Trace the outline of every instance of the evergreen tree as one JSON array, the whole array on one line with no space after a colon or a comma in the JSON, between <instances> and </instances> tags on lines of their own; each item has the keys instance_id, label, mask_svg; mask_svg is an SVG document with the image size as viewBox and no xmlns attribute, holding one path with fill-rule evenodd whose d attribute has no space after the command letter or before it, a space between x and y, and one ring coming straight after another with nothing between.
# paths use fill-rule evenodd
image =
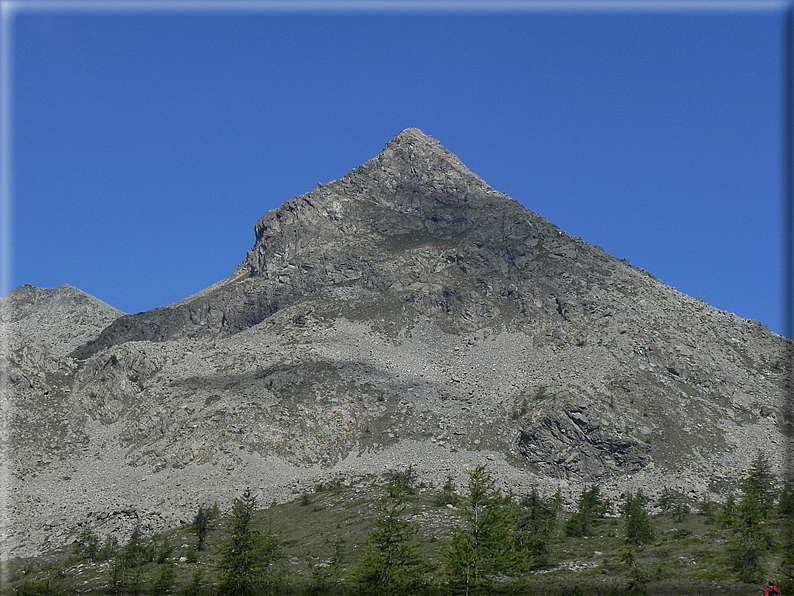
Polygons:
<instances>
[{"instance_id":1,"label":"evergreen tree","mask_svg":"<svg viewBox=\"0 0 794 596\"><path fill-rule=\"evenodd\" d=\"M21 582L16 591L17 596L55 596L56 592L52 584L52 579L49 577L39 580L35 580L31 578L26 578Z\"/></svg>"},{"instance_id":2,"label":"evergreen tree","mask_svg":"<svg viewBox=\"0 0 794 596\"><path fill-rule=\"evenodd\" d=\"M521 499L516 508L516 515L514 533L516 551L525 552L529 557L533 568L547 567L551 561L551 553L549 549L549 542L556 525L559 508L556 499L544 500L538 493L534 486L530 494Z\"/></svg>"},{"instance_id":3,"label":"evergreen tree","mask_svg":"<svg viewBox=\"0 0 794 596\"><path fill-rule=\"evenodd\" d=\"M111 594L116 595L120 595L125 593L126 568L121 557L115 557L111 567Z\"/></svg>"},{"instance_id":4,"label":"evergreen tree","mask_svg":"<svg viewBox=\"0 0 794 596\"><path fill-rule=\"evenodd\" d=\"M663 513L669 513L674 521L681 522L686 521L687 516L690 511L686 498L682 493L665 487L659 499L658 504Z\"/></svg>"},{"instance_id":5,"label":"evergreen tree","mask_svg":"<svg viewBox=\"0 0 794 596\"><path fill-rule=\"evenodd\" d=\"M111 560L116 556L118 548L118 542L115 536L108 534L105 539L102 546L97 553L96 558L97 563Z\"/></svg>"},{"instance_id":6,"label":"evergreen tree","mask_svg":"<svg viewBox=\"0 0 794 596\"><path fill-rule=\"evenodd\" d=\"M136 525L127 543L123 548L120 554L123 564L126 569L132 569L146 562L146 550L143 544L143 537L140 525Z\"/></svg>"},{"instance_id":7,"label":"evergreen tree","mask_svg":"<svg viewBox=\"0 0 794 596\"><path fill-rule=\"evenodd\" d=\"M84 528L79 535L73 544L72 548L75 555L91 562L96 562L100 551L99 538L93 531L88 528Z\"/></svg>"},{"instance_id":8,"label":"evergreen tree","mask_svg":"<svg viewBox=\"0 0 794 596\"><path fill-rule=\"evenodd\" d=\"M152 585L151 592L152 596L165 596L170 593L174 586L175 580L175 565L171 563L167 563L160 566L160 571Z\"/></svg>"},{"instance_id":9,"label":"evergreen tree","mask_svg":"<svg viewBox=\"0 0 794 596\"><path fill-rule=\"evenodd\" d=\"M626 588L627 593L634 595L643 595L648 594L647 584L649 583L650 579L647 573L641 568L636 566L631 568L628 574L628 580Z\"/></svg>"},{"instance_id":10,"label":"evergreen tree","mask_svg":"<svg viewBox=\"0 0 794 596\"><path fill-rule=\"evenodd\" d=\"M157 534L153 534L149 540L147 545L146 543L142 548L143 552L143 560L148 563L154 562L157 558L159 550L159 543Z\"/></svg>"},{"instance_id":11,"label":"evergreen tree","mask_svg":"<svg viewBox=\"0 0 794 596\"><path fill-rule=\"evenodd\" d=\"M717 516L720 525L724 528L730 528L734 527L736 523L737 509L736 497L734 493L730 492L727 497L726 500Z\"/></svg>"},{"instance_id":12,"label":"evergreen tree","mask_svg":"<svg viewBox=\"0 0 794 596\"><path fill-rule=\"evenodd\" d=\"M405 472L395 474L390 480L387 487L387 497L381 505L381 516L375 521L376 529L368 535L369 550L356 573L356 579L363 594L384 595L399 594L409 591L415 591L426 583L425 578L430 566L419 553L413 541L417 532L416 528L403 518L408 508L407 497L415 491L413 484L415 477L413 470L410 466Z\"/></svg>"},{"instance_id":13,"label":"evergreen tree","mask_svg":"<svg viewBox=\"0 0 794 596\"><path fill-rule=\"evenodd\" d=\"M655 538L655 533L645 506L647 503L647 499L640 489L636 494L627 493L625 502L622 511L625 521L625 527L626 541L632 544L638 545L652 542Z\"/></svg>"},{"instance_id":14,"label":"evergreen tree","mask_svg":"<svg viewBox=\"0 0 794 596\"><path fill-rule=\"evenodd\" d=\"M512 529L514 517L510 505L495 486L495 480L483 465L469 472L468 492L461 502L462 527L453 528L453 536L443 554L446 560L450 586L453 590L468 595L480 588L486 588L496 574L511 573L521 566L521 555L516 550Z\"/></svg>"},{"instance_id":15,"label":"evergreen tree","mask_svg":"<svg viewBox=\"0 0 794 596\"><path fill-rule=\"evenodd\" d=\"M600 489L596 484L589 489L583 491L579 499L577 510L566 522L565 527L565 535L571 537L580 537L593 535L595 526L598 520L604 517L609 509L609 502L600 496Z\"/></svg>"},{"instance_id":16,"label":"evergreen tree","mask_svg":"<svg viewBox=\"0 0 794 596\"><path fill-rule=\"evenodd\" d=\"M778 494L777 478L767 457L760 450L756 455L741 486L743 494L756 503L758 508L758 512L762 519L768 519L772 516Z\"/></svg>"},{"instance_id":17,"label":"evergreen tree","mask_svg":"<svg viewBox=\"0 0 794 596\"><path fill-rule=\"evenodd\" d=\"M172 555L174 549L169 539L167 537L159 544L154 556L154 562L161 564L165 564Z\"/></svg>"},{"instance_id":18,"label":"evergreen tree","mask_svg":"<svg viewBox=\"0 0 794 596\"><path fill-rule=\"evenodd\" d=\"M257 506L256 498L252 495L250 489L246 489L243 495L234 501L229 527L230 537L220 550L221 557L218 567L220 578L219 595L224 596L246 596L262 593L271 593L277 584L274 565L280 554L280 546L272 535L263 533L254 526L253 516Z\"/></svg>"},{"instance_id":19,"label":"evergreen tree","mask_svg":"<svg viewBox=\"0 0 794 596\"><path fill-rule=\"evenodd\" d=\"M402 499L415 494L416 490L416 483L417 475L412 465L410 465L404 470L393 473L387 485L387 491L390 497L397 499Z\"/></svg>"},{"instance_id":20,"label":"evergreen tree","mask_svg":"<svg viewBox=\"0 0 794 596\"><path fill-rule=\"evenodd\" d=\"M711 525L716 523L718 519L717 507L708 494L707 494L698 502L698 515L704 516L706 525Z\"/></svg>"},{"instance_id":21,"label":"evergreen tree","mask_svg":"<svg viewBox=\"0 0 794 596\"><path fill-rule=\"evenodd\" d=\"M183 591L184 596L200 596L202 586L204 583L204 568L198 568L194 570L191 578L191 582L187 585Z\"/></svg>"},{"instance_id":22,"label":"evergreen tree","mask_svg":"<svg viewBox=\"0 0 794 596\"><path fill-rule=\"evenodd\" d=\"M445 483L442 487L441 492L436 495L433 500L433 504L438 507L449 505L457 506L459 499L452 475L450 474L447 478Z\"/></svg>"},{"instance_id":23,"label":"evergreen tree","mask_svg":"<svg viewBox=\"0 0 794 596\"><path fill-rule=\"evenodd\" d=\"M753 461L741 486L742 494L736 509L735 521L733 525L734 537L731 549L731 559L734 570L742 581L754 582L762 579L764 572L764 560L766 553L773 544L773 537L766 525L766 520L772 515L777 491L776 478L766 457L759 452Z\"/></svg>"},{"instance_id":24,"label":"evergreen tree","mask_svg":"<svg viewBox=\"0 0 794 596\"><path fill-rule=\"evenodd\" d=\"M197 537L197 550L202 552L205 548L205 543L211 519L211 510L201 505L198 509L193 521L193 530Z\"/></svg>"},{"instance_id":25,"label":"evergreen tree","mask_svg":"<svg viewBox=\"0 0 794 596\"><path fill-rule=\"evenodd\" d=\"M791 517L794 513L794 487L790 482L781 487L778 498L777 509L777 515L782 518Z\"/></svg>"},{"instance_id":26,"label":"evergreen tree","mask_svg":"<svg viewBox=\"0 0 794 596\"><path fill-rule=\"evenodd\" d=\"M125 594L128 596L138 596L142 594L144 585L142 574L142 570L138 568L127 571L124 582Z\"/></svg>"}]
</instances>

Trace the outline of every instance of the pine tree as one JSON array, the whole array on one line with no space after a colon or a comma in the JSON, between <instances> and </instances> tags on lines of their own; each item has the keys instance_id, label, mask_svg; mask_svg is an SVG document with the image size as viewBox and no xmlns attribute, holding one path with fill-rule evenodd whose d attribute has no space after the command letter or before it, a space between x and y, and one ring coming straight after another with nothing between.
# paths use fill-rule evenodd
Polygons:
<instances>
[{"instance_id":1,"label":"pine tree","mask_svg":"<svg viewBox=\"0 0 794 596\"><path fill-rule=\"evenodd\" d=\"M152 585L151 592L152 596L165 596L171 592L175 582L175 565L171 563L167 563L160 566L160 571Z\"/></svg>"},{"instance_id":2,"label":"pine tree","mask_svg":"<svg viewBox=\"0 0 794 596\"><path fill-rule=\"evenodd\" d=\"M706 525L711 525L716 523L718 519L717 507L708 494L707 494L698 502L698 515L704 516Z\"/></svg>"},{"instance_id":3,"label":"pine tree","mask_svg":"<svg viewBox=\"0 0 794 596\"><path fill-rule=\"evenodd\" d=\"M442 487L441 492L436 495L433 500L433 504L438 507L441 507L447 505L451 505L455 506L459 503L459 498L452 475L450 474L447 478L445 483Z\"/></svg>"},{"instance_id":4,"label":"pine tree","mask_svg":"<svg viewBox=\"0 0 794 596\"><path fill-rule=\"evenodd\" d=\"M736 509L735 521L733 525L734 538L731 550L731 557L733 568L741 580L751 582L761 580L764 573L764 560L766 553L773 544L773 538L766 525L766 521L772 515L777 493L777 480L766 457L760 451L752 462L747 475L741 484L742 494Z\"/></svg>"},{"instance_id":5,"label":"pine tree","mask_svg":"<svg viewBox=\"0 0 794 596\"><path fill-rule=\"evenodd\" d=\"M512 530L514 515L508 502L495 487L495 480L483 465L469 472L468 493L461 501L462 527L454 528L452 539L443 553L446 560L450 586L454 590L469 596L475 589L487 587L495 575L513 572L521 566L521 555L516 550Z\"/></svg>"},{"instance_id":6,"label":"pine tree","mask_svg":"<svg viewBox=\"0 0 794 596\"><path fill-rule=\"evenodd\" d=\"M576 537L591 536L594 532L594 528L598 520L604 517L609 509L609 503L601 497L599 487L596 484L589 489L583 491L579 499L577 510L566 522L565 527L565 535L571 537Z\"/></svg>"},{"instance_id":7,"label":"pine tree","mask_svg":"<svg viewBox=\"0 0 794 596\"><path fill-rule=\"evenodd\" d=\"M280 546L272 535L263 533L254 527L253 515L257 507L256 499L247 488L243 495L234 501L230 523L230 537L221 549L221 559L218 565L220 576L219 595L224 596L247 596L264 592L269 594L276 586L276 578L273 566L280 555Z\"/></svg>"},{"instance_id":8,"label":"pine tree","mask_svg":"<svg viewBox=\"0 0 794 596\"><path fill-rule=\"evenodd\" d=\"M387 497L381 505L381 516L375 521L376 529L368 535L369 549L355 575L363 594L384 595L399 594L409 591L415 591L426 583L425 578L430 566L419 553L413 541L417 532L416 528L409 522L404 519L408 506L408 496L416 491L413 485L415 478L414 470L410 467L404 472L395 474L390 480L387 487Z\"/></svg>"},{"instance_id":9,"label":"pine tree","mask_svg":"<svg viewBox=\"0 0 794 596\"><path fill-rule=\"evenodd\" d=\"M88 528L84 528L73 544L72 548L74 554L88 561L93 562L97 562L100 549L99 542L99 538L93 531Z\"/></svg>"},{"instance_id":10,"label":"pine tree","mask_svg":"<svg viewBox=\"0 0 794 596\"><path fill-rule=\"evenodd\" d=\"M743 494L757 503L760 514L764 520L768 519L772 516L778 494L777 478L767 457L759 451L756 455L741 486Z\"/></svg>"},{"instance_id":11,"label":"pine tree","mask_svg":"<svg viewBox=\"0 0 794 596\"><path fill-rule=\"evenodd\" d=\"M174 548L167 536L159 545L154 555L154 562L159 564L163 564L167 563L169 558L173 555Z\"/></svg>"},{"instance_id":12,"label":"pine tree","mask_svg":"<svg viewBox=\"0 0 794 596\"><path fill-rule=\"evenodd\" d=\"M197 537L197 551L203 551L205 547L205 543L209 527L211 516L210 509L200 506L198 509L193 521L193 529Z\"/></svg>"},{"instance_id":13,"label":"pine tree","mask_svg":"<svg viewBox=\"0 0 794 596\"><path fill-rule=\"evenodd\" d=\"M146 551L142 539L142 533L140 525L136 525L127 543L123 548L120 554L125 568L130 569L134 568L146 562Z\"/></svg>"},{"instance_id":14,"label":"pine tree","mask_svg":"<svg viewBox=\"0 0 794 596\"><path fill-rule=\"evenodd\" d=\"M548 544L556 526L558 511L558 504L555 499L545 500L538 494L537 490L534 486L530 494L521 499L516 508L516 515L514 533L516 551L528 553L532 568L540 568L548 566L551 560L551 554Z\"/></svg>"},{"instance_id":15,"label":"pine tree","mask_svg":"<svg viewBox=\"0 0 794 596\"><path fill-rule=\"evenodd\" d=\"M686 521L687 516L690 511L686 498L682 493L665 487L659 499L658 504L663 513L670 513L673 520L678 522L682 522Z\"/></svg>"},{"instance_id":16,"label":"pine tree","mask_svg":"<svg viewBox=\"0 0 794 596\"><path fill-rule=\"evenodd\" d=\"M198 568L194 570L191 578L191 582L186 586L183 592L183 596L200 596L202 586L204 583L204 568Z\"/></svg>"},{"instance_id":17,"label":"pine tree","mask_svg":"<svg viewBox=\"0 0 794 596\"><path fill-rule=\"evenodd\" d=\"M390 497L397 499L403 499L415 494L416 490L416 483L417 475L412 465L410 465L404 470L393 473L387 485L387 491Z\"/></svg>"},{"instance_id":18,"label":"pine tree","mask_svg":"<svg viewBox=\"0 0 794 596\"><path fill-rule=\"evenodd\" d=\"M778 498L777 509L777 515L782 518L791 517L794 513L794 487L790 482L781 487Z\"/></svg>"},{"instance_id":19,"label":"pine tree","mask_svg":"<svg viewBox=\"0 0 794 596\"><path fill-rule=\"evenodd\" d=\"M730 528L734 527L736 523L737 509L736 497L734 493L730 492L727 497L726 500L717 516L720 525L724 528Z\"/></svg>"},{"instance_id":20,"label":"pine tree","mask_svg":"<svg viewBox=\"0 0 794 596\"><path fill-rule=\"evenodd\" d=\"M312 596L336 596L340 594L342 582L342 564L345 557L345 540L338 536L332 543L334 550L327 567L315 567L312 571L313 581L308 593Z\"/></svg>"},{"instance_id":21,"label":"pine tree","mask_svg":"<svg viewBox=\"0 0 794 596\"><path fill-rule=\"evenodd\" d=\"M628 543L638 545L652 542L655 538L655 533L645 506L647 503L647 499L640 489L636 494L627 493L625 502L622 511L625 518L625 528L626 540Z\"/></svg>"}]
</instances>

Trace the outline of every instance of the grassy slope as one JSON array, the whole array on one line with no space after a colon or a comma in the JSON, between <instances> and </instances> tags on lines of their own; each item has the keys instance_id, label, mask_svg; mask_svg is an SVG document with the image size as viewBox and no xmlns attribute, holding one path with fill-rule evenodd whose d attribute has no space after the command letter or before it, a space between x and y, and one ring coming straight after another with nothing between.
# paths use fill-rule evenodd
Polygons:
<instances>
[{"instance_id":1,"label":"grassy slope","mask_svg":"<svg viewBox=\"0 0 794 596\"><path fill-rule=\"evenodd\" d=\"M384 494L382 478L351 486L326 487L282 505L275 505L258 511L259 526L275 534L283 544L283 555L279 563L285 584L298 594L311 584L313 569L327 564L334 552L333 542L340 538L344 540L343 576L347 577L364 556L367 536L378 513L378 503ZM759 594L762 586L738 583L730 569L727 557L731 536L730 531L706 523L702 516L690 513L684 522L675 522L667 515L652 516L657 538L654 543L635 550L635 565L648 580L646 587L648 594ZM597 526L596 537L568 538L563 535L561 521L551 543L554 567L528 573L517 581L505 579L496 585L513 586L520 594L622 594L629 583L630 567L622 561L628 545L622 537L623 519L607 518ZM35 560L13 561L9 564L8 582L1 594L13 593L25 578L37 580L38 593L44 593L47 580L51 594L109 594L111 563L83 563L65 551ZM176 562L176 584L171 594L183 594L196 569L204 569L205 579L202 594L213 593L215 567L219 547L227 539L225 519L215 520L209 534L206 549L195 563L180 561L197 542L189 526L163 533L175 548L171 560ZM440 490L432 487L419 487L409 517L419 529L417 541L422 552L437 565L436 578L443 579L443 561L439 550L459 518L454 508L433 506L432 499ZM152 563L138 568L141 593L148 594L162 566ZM766 569L779 570L781 556L779 549L767 558ZM772 524L777 536L782 536L781 523Z\"/></svg>"}]
</instances>

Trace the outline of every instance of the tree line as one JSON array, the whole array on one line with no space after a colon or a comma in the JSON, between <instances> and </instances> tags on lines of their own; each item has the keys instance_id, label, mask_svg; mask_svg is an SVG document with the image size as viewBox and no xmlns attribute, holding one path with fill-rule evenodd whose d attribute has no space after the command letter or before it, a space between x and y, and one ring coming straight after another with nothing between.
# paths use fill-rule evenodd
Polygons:
<instances>
[{"instance_id":1,"label":"tree line","mask_svg":"<svg viewBox=\"0 0 794 596\"><path fill-rule=\"evenodd\" d=\"M273 531L261 527L255 517L259 502L249 489L236 499L226 520L226 540L215 548L212 567L196 567L190 582L176 590L174 550L168 539L155 536L145 540L139 527L122 548L111 537L102 542L86 529L74 544L74 555L88 562L105 562L109 567L109 584L104 592L116 595L185 595L252 596L294 593L342 595L454 594L464 596L500 593L526 593L532 572L554 567L553 537L561 535L574 538L594 537L607 516L620 515L624 548L620 558L627 571L626 593L646 594L651 577L637 561L642 548L658 540L649 508L649 500L641 491L625 493L617 504L610 503L596 484L581 491L574 511L564 516L560 492L545 498L535 489L519 498L498 488L494 475L483 465L469 471L466 488L459 491L450 477L434 498L434 505L455 511L455 523L446 528L446 538L432 545L422 544L412 512L417 491L417 476L412 466L389 476L365 545L348 545L339 536L332 542L332 557L312 569L311 583L296 591L285 571L285 545ZM794 493L775 476L767 459L758 453L737 490L719 504L706 497L693 505L706 522L729 532L731 542L728 550L730 567L738 580L751 583L765 579L770 554L784 551L781 567L794 565L794 556L784 543L792 537L776 534L770 528L771 520L794 517ZM195 542L183 560L195 564L206 552L208 532L221 522L217 505L198 508L191 527ZM692 512L692 502L680 493L666 488L655 505L674 520L684 522ZM25 580L16 591L27 596L58 593L48 580ZM140 569L155 562L159 571L145 582ZM351 548L364 547L354 566L350 564Z\"/></svg>"}]
</instances>

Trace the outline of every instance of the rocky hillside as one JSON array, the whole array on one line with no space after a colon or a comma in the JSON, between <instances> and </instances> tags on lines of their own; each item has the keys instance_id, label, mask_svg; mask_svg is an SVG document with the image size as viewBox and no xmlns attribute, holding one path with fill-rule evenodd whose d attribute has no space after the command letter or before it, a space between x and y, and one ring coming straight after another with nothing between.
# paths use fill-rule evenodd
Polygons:
<instances>
[{"instance_id":1,"label":"rocky hillside","mask_svg":"<svg viewBox=\"0 0 794 596\"><path fill-rule=\"evenodd\" d=\"M0 312L0 324L7 326L12 341L23 341L35 345L41 350L58 357L66 356L79 346L96 337L98 333L120 316L122 312L71 286L64 285L56 289L39 289L26 284L11 292L3 301L3 308Z\"/></svg>"},{"instance_id":2,"label":"rocky hillside","mask_svg":"<svg viewBox=\"0 0 794 596\"><path fill-rule=\"evenodd\" d=\"M48 303L35 297L52 291L21 288L6 299L6 309L32 324L10 326L18 341L33 341L59 358L53 371L12 350L7 354L16 409L10 429L14 454L13 553L30 553L74 538L79 523L122 534L136 523L159 529L189 518L199 504L218 499L223 506L248 485L258 490L263 502L282 501L332 476L355 476L413 465L429 480L464 476L466 467L486 462L505 484L520 492L533 485L574 496L584 483L599 482L610 493L641 487L650 495L667 485L700 495L733 482L759 447L782 469L787 450L790 343L758 324L718 310L669 288L650 275L563 231L487 185L431 137L411 128L393 138L379 155L338 180L321 185L266 214L255 226L256 243L232 276L174 305L131 316L107 309L71 309L56 327L46 327Z\"/></svg>"}]
</instances>

